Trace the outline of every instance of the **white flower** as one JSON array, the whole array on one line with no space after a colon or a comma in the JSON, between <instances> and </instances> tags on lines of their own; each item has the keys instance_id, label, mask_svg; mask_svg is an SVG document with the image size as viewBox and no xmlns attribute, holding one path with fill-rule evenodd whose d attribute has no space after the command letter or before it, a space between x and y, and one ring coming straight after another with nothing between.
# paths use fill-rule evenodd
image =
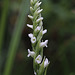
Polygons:
<instances>
[{"instance_id":1,"label":"white flower","mask_svg":"<svg viewBox=\"0 0 75 75\"><path fill-rule=\"evenodd\" d=\"M31 19L33 19L33 16L29 15L27 16Z\"/></svg>"},{"instance_id":2,"label":"white flower","mask_svg":"<svg viewBox=\"0 0 75 75\"><path fill-rule=\"evenodd\" d=\"M27 35L31 38L31 42L34 43L36 42L36 37L34 37L32 33L31 33Z\"/></svg>"},{"instance_id":3,"label":"white flower","mask_svg":"<svg viewBox=\"0 0 75 75\"><path fill-rule=\"evenodd\" d=\"M32 37L31 40L32 43L35 43L36 41L36 37Z\"/></svg>"},{"instance_id":4,"label":"white flower","mask_svg":"<svg viewBox=\"0 0 75 75\"><path fill-rule=\"evenodd\" d=\"M35 8L36 7L40 6L42 2L39 2L39 1L35 4Z\"/></svg>"},{"instance_id":5,"label":"white flower","mask_svg":"<svg viewBox=\"0 0 75 75\"><path fill-rule=\"evenodd\" d=\"M47 33L47 29L43 30L42 34L43 34Z\"/></svg>"},{"instance_id":6,"label":"white flower","mask_svg":"<svg viewBox=\"0 0 75 75\"><path fill-rule=\"evenodd\" d=\"M31 33L27 35L31 38L33 38L33 34Z\"/></svg>"},{"instance_id":7,"label":"white flower","mask_svg":"<svg viewBox=\"0 0 75 75\"><path fill-rule=\"evenodd\" d=\"M40 6L42 2L40 2L36 4L38 5L39 6Z\"/></svg>"},{"instance_id":8,"label":"white flower","mask_svg":"<svg viewBox=\"0 0 75 75\"><path fill-rule=\"evenodd\" d=\"M42 12L43 9L39 10L38 9L38 14Z\"/></svg>"},{"instance_id":9,"label":"white flower","mask_svg":"<svg viewBox=\"0 0 75 75\"><path fill-rule=\"evenodd\" d=\"M43 17L40 17L40 18L36 20L37 23L43 20Z\"/></svg>"},{"instance_id":10,"label":"white flower","mask_svg":"<svg viewBox=\"0 0 75 75\"><path fill-rule=\"evenodd\" d=\"M38 27L34 30L36 31L40 31L41 27L40 26L36 26Z\"/></svg>"},{"instance_id":11,"label":"white flower","mask_svg":"<svg viewBox=\"0 0 75 75\"><path fill-rule=\"evenodd\" d=\"M27 57L32 56L30 57L34 57L35 53L34 51L30 51L30 49L28 49L28 53Z\"/></svg>"},{"instance_id":12,"label":"white flower","mask_svg":"<svg viewBox=\"0 0 75 75\"><path fill-rule=\"evenodd\" d=\"M40 64L42 60L42 56L40 55L38 55L35 60L36 63Z\"/></svg>"},{"instance_id":13,"label":"white flower","mask_svg":"<svg viewBox=\"0 0 75 75\"><path fill-rule=\"evenodd\" d=\"M44 68L48 66L50 62L49 62L47 58L46 58L44 62Z\"/></svg>"},{"instance_id":14,"label":"white flower","mask_svg":"<svg viewBox=\"0 0 75 75\"><path fill-rule=\"evenodd\" d=\"M32 29L33 29L33 25L31 25L27 24L28 27Z\"/></svg>"},{"instance_id":15,"label":"white flower","mask_svg":"<svg viewBox=\"0 0 75 75\"><path fill-rule=\"evenodd\" d=\"M47 47L48 40L45 40L45 42L41 42L40 45L40 47L45 47L46 46Z\"/></svg>"}]
</instances>

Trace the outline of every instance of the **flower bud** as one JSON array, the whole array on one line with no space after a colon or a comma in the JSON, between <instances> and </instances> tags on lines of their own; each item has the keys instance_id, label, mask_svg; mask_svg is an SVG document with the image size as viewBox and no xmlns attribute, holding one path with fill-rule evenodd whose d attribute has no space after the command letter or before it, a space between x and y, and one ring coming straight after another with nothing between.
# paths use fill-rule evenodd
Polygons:
<instances>
[{"instance_id":1,"label":"flower bud","mask_svg":"<svg viewBox=\"0 0 75 75\"><path fill-rule=\"evenodd\" d=\"M30 10L33 15L33 13L34 9L31 7L30 6Z\"/></svg>"}]
</instances>

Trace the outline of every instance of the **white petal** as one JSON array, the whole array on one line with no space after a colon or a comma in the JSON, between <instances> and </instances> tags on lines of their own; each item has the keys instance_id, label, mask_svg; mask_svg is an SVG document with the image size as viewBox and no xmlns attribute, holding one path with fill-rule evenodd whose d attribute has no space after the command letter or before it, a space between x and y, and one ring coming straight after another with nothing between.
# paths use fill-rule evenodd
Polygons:
<instances>
[{"instance_id":1,"label":"white petal","mask_svg":"<svg viewBox=\"0 0 75 75\"><path fill-rule=\"evenodd\" d=\"M38 55L35 60L36 63L40 64L42 60L42 56L40 55Z\"/></svg>"},{"instance_id":2,"label":"white petal","mask_svg":"<svg viewBox=\"0 0 75 75\"><path fill-rule=\"evenodd\" d=\"M28 54L27 57L30 57L30 54Z\"/></svg>"},{"instance_id":3,"label":"white petal","mask_svg":"<svg viewBox=\"0 0 75 75\"><path fill-rule=\"evenodd\" d=\"M28 27L32 29L33 29L33 25L31 25L27 24Z\"/></svg>"}]
</instances>

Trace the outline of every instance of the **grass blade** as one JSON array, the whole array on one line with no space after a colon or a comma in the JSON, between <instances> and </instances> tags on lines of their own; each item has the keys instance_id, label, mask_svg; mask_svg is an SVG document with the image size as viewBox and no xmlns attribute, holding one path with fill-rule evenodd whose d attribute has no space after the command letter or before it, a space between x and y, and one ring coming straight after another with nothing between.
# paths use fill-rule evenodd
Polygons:
<instances>
[{"instance_id":1,"label":"grass blade","mask_svg":"<svg viewBox=\"0 0 75 75\"><path fill-rule=\"evenodd\" d=\"M17 50L20 38L21 38L22 31L24 27L24 23L26 22L26 18L29 11L29 0L23 0L20 11L20 14L16 23L16 27L15 27L14 31L10 44L9 49L8 56L5 67L4 74L2 75L10 75L12 67L14 60Z\"/></svg>"}]
</instances>

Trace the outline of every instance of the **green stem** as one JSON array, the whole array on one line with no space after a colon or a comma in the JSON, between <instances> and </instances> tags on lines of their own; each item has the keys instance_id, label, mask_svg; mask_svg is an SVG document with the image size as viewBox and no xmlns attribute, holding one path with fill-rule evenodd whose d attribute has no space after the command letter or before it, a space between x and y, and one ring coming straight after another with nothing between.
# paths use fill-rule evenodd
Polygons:
<instances>
[{"instance_id":1,"label":"green stem","mask_svg":"<svg viewBox=\"0 0 75 75\"><path fill-rule=\"evenodd\" d=\"M12 68L14 60L17 50L19 42L21 37L22 31L24 27L24 23L26 22L27 13L29 12L29 0L23 0L22 5L20 10L20 14L16 23L16 27L15 27L14 31L10 44L9 48L8 57L5 65L4 74L2 75L10 75Z\"/></svg>"}]
</instances>

